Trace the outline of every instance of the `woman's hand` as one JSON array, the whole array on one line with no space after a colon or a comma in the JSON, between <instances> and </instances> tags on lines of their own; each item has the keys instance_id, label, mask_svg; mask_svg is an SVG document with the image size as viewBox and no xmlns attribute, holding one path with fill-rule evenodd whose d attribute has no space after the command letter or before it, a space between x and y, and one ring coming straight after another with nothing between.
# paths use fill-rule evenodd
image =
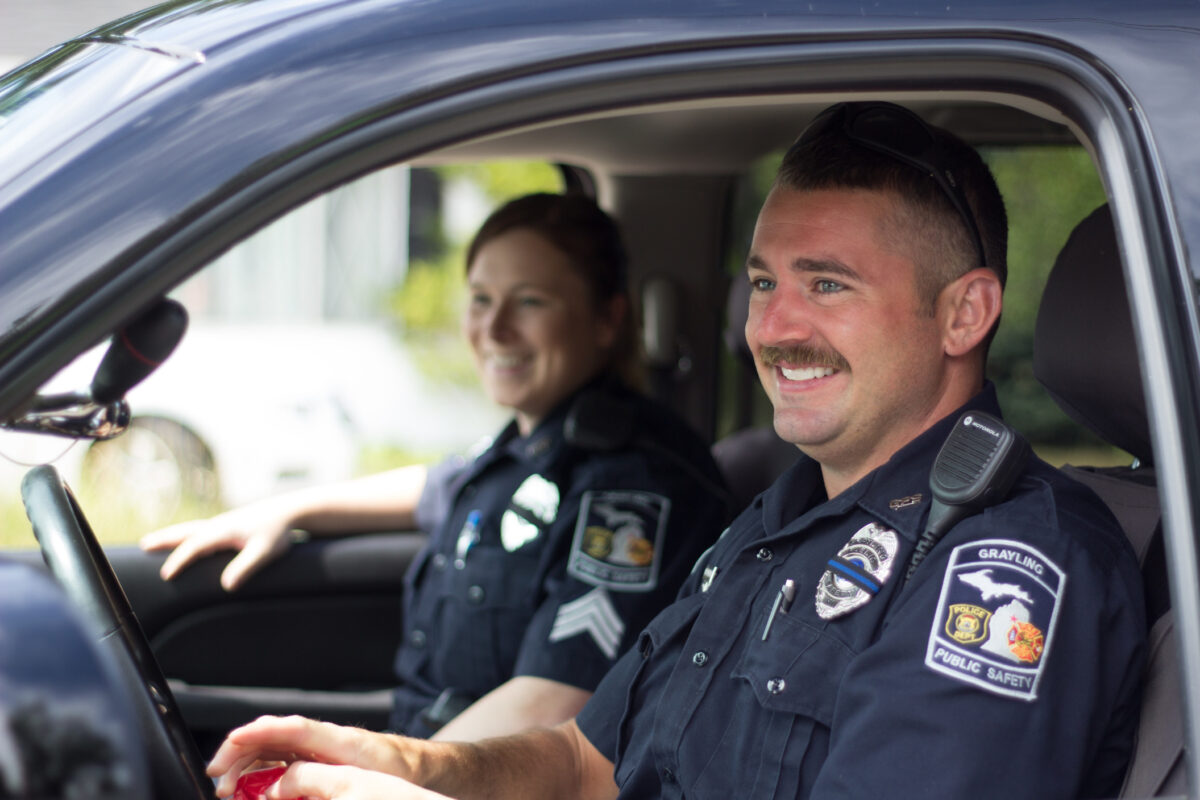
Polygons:
<instances>
[{"instance_id":1,"label":"woman's hand","mask_svg":"<svg viewBox=\"0 0 1200 800\"><path fill-rule=\"evenodd\" d=\"M210 519L178 524L146 535L140 542L142 549L150 551L174 548L159 572L168 581L201 557L223 550L240 550L222 572L221 584L228 592L238 588L254 573L286 552L293 542L291 530L298 527L314 535L341 535L356 531L410 530L415 526L415 510L425 486L427 468L422 465L414 465L336 483L304 488L223 513Z\"/></svg>"},{"instance_id":2,"label":"woman's hand","mask_svg":"<svg viewBox=\"0 0 1200 800\"><path fill-rule=\"evenodd\" d=\"M311 762L315 765L335 765L397 776L409 775L402 745L406 740L401 737L311 720L300 716L278 717L265 716L230 732L209 764L208 775L218 779L216 787L218 796L228 796L233 793L238 777L246 770L265 762ZM308 796L327 797L356 797L360 795L337 794L336 791L347 791L350 784L344 782L348 773L322 770L300 770L302 779L318 781L328 794L288 789L287 774L281 781L285 788L269 796L284 798Z\"/></svg>"},{"instance_id":3,"label":"woman's hand","mask_svg":"<svg viewBox=\"0 0 1200 800\"><path fill-rule=\"evenodd\" d=\"M171 580L182 570L204 556L223 550L239 551L221 573L221 586L228 591L236 590L254 573L286 552L292 544L291 530L292 514L279 503L266 501L229 511L208 519L180 523L146 535L139 541L142 550L153 551L174 548L161 567L160 574L164 580Z\"/></svg>"}]
</instances>

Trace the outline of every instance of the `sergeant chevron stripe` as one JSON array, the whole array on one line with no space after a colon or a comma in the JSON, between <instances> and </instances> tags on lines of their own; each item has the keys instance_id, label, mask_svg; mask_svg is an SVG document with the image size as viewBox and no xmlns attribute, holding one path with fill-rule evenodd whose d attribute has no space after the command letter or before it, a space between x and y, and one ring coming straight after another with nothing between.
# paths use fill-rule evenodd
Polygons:
<instances>
[{"instance_id":1,"label":"sergeant chevron stripe","mask_svg":"<svg viewBox=\"0 0 1200 800\"><path fill-rule=\"evenodd\" d=\"M573 601L563 604L558 610L549 638L550 642L558 642L582 633L588 633L609 660L616 658L621 639L625 630L625 625L611 602L608 591L603 587L598 587Z\"/></svg>"}]
</instances>

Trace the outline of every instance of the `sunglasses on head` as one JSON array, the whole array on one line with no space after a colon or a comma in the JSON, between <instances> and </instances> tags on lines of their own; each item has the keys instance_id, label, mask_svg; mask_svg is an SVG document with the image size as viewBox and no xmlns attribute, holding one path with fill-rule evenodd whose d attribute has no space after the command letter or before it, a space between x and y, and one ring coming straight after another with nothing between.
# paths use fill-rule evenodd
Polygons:
<instances>
[{"instance_id":1,"label":"sunglasses on head","mask_svg":"<svg viewBox=\"0 0 1200 800\"><path fill-rule=\"evenodd\" d=\"M966 197L958 183L932 131L919 116L905 108L888 103L840 103L822 112L799 139L798 145L827 126L840 124L842 132L851 141L914 168L931 177L956 210L970 234L981 266L987 265L979 228Z\"/></svg>"}]
</instances>

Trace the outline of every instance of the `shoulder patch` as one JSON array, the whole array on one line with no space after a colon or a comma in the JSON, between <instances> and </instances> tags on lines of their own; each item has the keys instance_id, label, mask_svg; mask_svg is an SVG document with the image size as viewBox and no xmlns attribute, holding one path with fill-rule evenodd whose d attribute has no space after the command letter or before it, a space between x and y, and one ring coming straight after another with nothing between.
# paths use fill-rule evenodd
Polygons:
<instances>
[{"instance_id":1,"label":"shoulder patch","mask_svg":"<svg viewBox=\"0 0 1200 800\"><path fill-rule=\"evenodd\" d=\"M933 670L1001 695L1033 702L1037 697L1037 689L1052 641L1067 574L1036 549L1017 541L994 539L962 545L952 550L928 642L925 664Z\"/></svg>"},{"instance_id":2,"label":"shoulder patch","mask_svg":"<svg viewBox=\"0 0 1200 800\"><path fill-rule=\"evenodd\" d=\"M567 567L568 574L586 583L607 587L615 591L636 592L649 591L656 586L662 555L662 544L670 508L670 499L657 494L639 491L586 491L583 496Z\"/></svg>"}]
</instances>

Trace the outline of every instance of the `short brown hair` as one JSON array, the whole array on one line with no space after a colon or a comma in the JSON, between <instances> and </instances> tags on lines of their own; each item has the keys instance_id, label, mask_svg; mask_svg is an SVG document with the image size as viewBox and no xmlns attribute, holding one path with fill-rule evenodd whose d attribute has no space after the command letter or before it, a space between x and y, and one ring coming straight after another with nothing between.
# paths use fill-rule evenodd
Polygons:
<instances>
[{"instance_id":1,"label":"short brown hair","mask_svg":"<svg viewBox=\"0 0 1200 800\"><path fill-rule=\"evenodd\" d=\"M995 272L1003 287L1007 276L1007 219L1003 201L990 170L976 150L949 132L923 122L912 111L887 103L841 103L823 111L788 150L778 172L775 184L794 190L863 189L891 192L903 202L896 218L888 221L886 235L906 250L918 265L917 291L931 313L940 291L954 279L981 265ZM867 110L894 114L899 121L918 125L931 139L928 146L945 174L942 184L930 172L880 149L865 145L847 130L846 120ZM960 212L949 196L952 187L964 197L967 208ZM979 233L978 252L971 226Z\"/></svg>"}]
</instances>

